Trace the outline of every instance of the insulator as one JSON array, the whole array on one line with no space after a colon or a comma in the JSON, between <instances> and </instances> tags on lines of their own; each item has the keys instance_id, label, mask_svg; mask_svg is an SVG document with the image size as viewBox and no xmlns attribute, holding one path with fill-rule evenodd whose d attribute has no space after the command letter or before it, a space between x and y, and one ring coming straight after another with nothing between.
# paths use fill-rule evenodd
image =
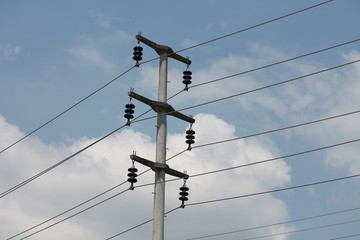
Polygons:
<instances>
[{"instance_id":1,"label":"insulator","mask_svg":"<svg viewBox=\"0 0 360 240\"><path fill-rule=\"evenodd\" d=\"M142 54L143 48L140 46L138 45L134 47L133 60L137 61L136 62L136 66L139 66L139 61L143 60L142 59L143 52Z\"/></svg>"},{"instance_id":2,"label":"insulator","mask_svg":"<svg viewBox=\"0 0 360 240\"><path fill-rule=\"evenodd\" d=\"M185 90L188 90L188 85L192 83L191 82L192 76L191 78L192 73L191 71L187 69L188 70L186 70L182 73L184 74L183 76L183 80L184 78L183 82L185 85Z\"/></svg>"},{"instance_id":3,"label":"insulator","mask_svg":"<svg viewBox=\"0 0 360 240\"><path fill-rule=\"evenodd\" d=\"M127 125L130 126L130 120L134 118L133 113L134 115L134 110L133 110L135 107L135 105L131 103L129 103L125 105L125 112L124 116L127 120Z\"/></svg>"},{"instance_id":4,"label":"insulator","mask_svg":"<svg viewBox=\"0 0 360 240\"><path fill-rule=\"evenodd\" d=\"M194 144L195 143L194 139L195 139L194 133L195 135L195 131L190 128L190 129L186 131L186 140L187 138L186 142L189 146L188 145L188 150L191 150L191 144Z\"/></svg>"},{"instance_id":5,"label":"insulator","mask_svg":"<svg viewBox=\"0 0 360 240\"><path fill-rule=\"evenodd\" d=\"M133 190L134 188L133 184L137 182L137 178L136 180L137 175L136 173L138 170L133 166L128 169L129 172L127 176L129 177L127 181L131 183L130 190Z\"/></svg>"},{"instance_id":6,"label":"insulator","mask_svg":"<svg viewBox=\"0 0 360 240\"><path fill-rule=\"evenodd\" d=\"M185 181L184 184L181 188L180 186L180 191L179 196L180 194L179 200L182 201L181 207L184 208L185 206L185 201L188 201L188 197L187 196L189 195L188 190L189 192L189 188L185 186Z\"/></svg>"}]
</instances>

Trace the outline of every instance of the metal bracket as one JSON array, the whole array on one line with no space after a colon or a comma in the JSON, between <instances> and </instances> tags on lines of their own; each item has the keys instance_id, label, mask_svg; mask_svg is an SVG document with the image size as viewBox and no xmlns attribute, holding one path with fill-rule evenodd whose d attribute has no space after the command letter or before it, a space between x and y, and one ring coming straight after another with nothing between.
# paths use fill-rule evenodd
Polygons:
<instances>
[{"instance_id":1,"label":"metal bracket","mask_svg":"<svg viewBox=\"0 0 360 240\"><path fill-rule=\"evenodd\" d=\"M195 119L192 118L181 113L176 111L170 104L162 102L152 100L142 96L134 92L128 92L128 95L133 98L138 100L150 106L155 112L160 113L168 113L168 114L178 118L187 122L191 123L191 124L195 122Z\"/></svg>"},{"instance_id":2,"label":"metal bracket","mask_svg":"<svg viewBox=\"0 0 360 240\"><path fill-rule=\"evenodd\" d=\"M190 66L191 62L189 59L182 56L174 52L170 47L162 45L160 45L138 34L136 37L137 40L142 42L152 48L160 55L167 54L168 56L186 64Z\"/></svg>"},{"instance_id":3,"label":"metal bracket","mask_svg":"<svg viewBox=\"0 0 360 240\"><path fill-rule=\"evenodd\" d=\"M187 174L180 172L176 170L172 169L166 164L154 162L151 161L137 156L133 154L129 157L133 160L151 168L151 169L155 171L158 170L164 170L165 172L166 173L170 175L184 179L188 179L189 177Z\"/></svg>"}]
</instances>

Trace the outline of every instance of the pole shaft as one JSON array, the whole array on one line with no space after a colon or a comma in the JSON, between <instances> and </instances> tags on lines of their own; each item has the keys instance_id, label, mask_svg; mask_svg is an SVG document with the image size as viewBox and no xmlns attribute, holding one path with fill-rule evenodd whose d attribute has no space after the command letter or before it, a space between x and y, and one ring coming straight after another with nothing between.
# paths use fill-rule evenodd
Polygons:
<instances>
[{"instance_id":1,"label":"pole shaft","mask_svg":"<svg viewBox=\"0 0 360 240\"><path fill-rule=\"evenodd\" d=\"M164 224L165 202L165 169L160 169L155 171L154 203L153 218L153 240L164 240ZM166 163L166 141L167 129L166 114L159 112L157 116L157 128L156 151L156 163ZM167 103L167 65L168 59L167 54L161 54L160 57L159 78L158 93L158 101Z\"/></svg>"}]
</instances>

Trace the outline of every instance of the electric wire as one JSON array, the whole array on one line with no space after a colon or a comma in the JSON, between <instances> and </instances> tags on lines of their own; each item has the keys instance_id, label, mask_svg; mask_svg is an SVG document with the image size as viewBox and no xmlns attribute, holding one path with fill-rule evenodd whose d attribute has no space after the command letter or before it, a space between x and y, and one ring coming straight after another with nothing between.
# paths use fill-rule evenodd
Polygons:
<instances>
[{"instance_id":1,"label":"electric wire","mask_svg":"<svg viewBox=\"0 0 360 240\"><path fill-rule=\"evenodd\" d=\"M154 220L152 219L154 218L150 219L139 224L124 231L116 234L110 237L105 239L105 240L109 240L119 236L130 231L135 229L148 223ZM165 215L170 213L180 208L181 207L177 207L164 213Z\"/></svg>"},{"instance_id":2,"label":"electric wire","mask_svg":"<svg viewBox=\"0 0 360 240\"><path fill-rule=\"evenodd\" d=\"M278 160L308 153L335 147L350 143L355 141L350 141L323 147L309 150L297 153L287 155L271 159L264 160L248 164L236 166L228 168L212 171L191 175L188 177L190 178L202 176L216 173L224 171L232 170L236 168L245 167L252 165L263 163L271 161ZM105 202L119 195L128 190L127 188L126 190L109 197L78 212L66 218L52 224L39 230L32 234L25 237L31 236L37 233L45 230L60 223L73 217ZM81 204L51 218L28 229L10 237L6 239L9 240L13 238L31 230L70 211L90 201L89 200ZM140 185L134 187L136 188L140 188L154 185L154 183L147 183ZM181 179L177 178L176 179L172 179L164 181L167 182L176 181ZM110 189L111 190L121 185L125 184L128 181L126 181ZM262 194L269 193L269 192L264 192L260 193L253 194L258 195ZM150 170L149 169L139 174L139 176ZM297 187L293 187L291 188L287 188L284 190L288 190L294 188L299 188ZM271 190L274 191L285 191L283 190ZM185 206L196 205L194 204L190 204ZM97 197L93 197L91 200L95 199ZM360 142L360 139L355 140ZM336 179L333 181L340 181ZM341 180L347 178L341 178ZM168 159L169 160L175 156ZM317 185L321 183L316 183ZM329 182L332 180L328 180ZM327 181L323 181L322 183ZM110 191L110 190L106 191L106 192ZM179 154L175 155L176 156Z\"/></svg>"},{"instance_id":3,"label":"electric wire","mask_svg":"<svg viewBox=\"0 0 360 240\"><path fill-rule=\"evenodd\" d=\"M1 153L16 144L32 134L62 115L63 114L70 110L80 103L88 98L115 80L121 76L118 76L118 77L114 79L110 82L88 96L60 114L48 122L41 126L37 129L30 133L22 139L5 149L0 152ZM62 161L66 161L78 154L89 147L93 146L93 143L86 148L72 155L68 158ZM206 43L212 42L231 35L244 31L245 30L243 30L232 34L230 34L226 36L211 40L207 42ZM2 197L12 192L12 190L3 192L0 197ZM307 8L308 9L321 5L328 2L332 1L334 0L330 0L320 4ZM267 23L270 22L286 17L284 16L267 22ZM40 176L44 173L46 173L49 169L49 171L54 168L52 167L46 170L45 169L46 172L42 172ZM185 51L185 50L196 47L197 46L194 46L189 48L181 50L181 51ZM199 46L205 44L205 41L204 43L196 45ZM265 23L261 23L263 24L256 25L259 26L264 25ZM296 13L285 15L288 16L295 14ZM306 11L304 10L306 9L299 11L297 13L302 11ZM38 177L38 174L33 177ZM54 165L54 167L55 167L59 165ZM29 182L25 183L23 184L27 184ZM119 129L115 130L118 131ZM97 143L96 141L94 144ZM104 136L107 137L107 136L108 135ZM30 180L31 181L34 179Z\"/></svg>"},{"instance_id":4,"label":"electric wire","mask_svg":"<svg viewBox=\"0 0 360 240\"><path fill-rule=\"evenodd\" d=\"M356 234L355 234L344 236L339 237L328 239L329 240L335 240L347 238L358 236L360 236L360 233Z\"/></svg>"},{"instance_id":5,"label":"electric wire","mask_svg":"<svg viewBox=\"0 0 360 240\"><path fill-rule=\"evenodd\" d=\"M88 145L74 153L62 160L42 171L36 174L24 181L16 185L5 191L0 194L0 198L2 198L22 187L33 181L43 175L59 166L68 161L77 155L101 141L119 130L126 126L126 124L125 124L102 137Z\"/></svg>"},{"instance_id":6,"label":"electric wire","mask_svg":"<svg viewBox=\"0 0 360 240\"><path fill-rule=\"evenodd\" d=\"M286 80L256 88L235 94L220 98L213 100L208 101L194 105L182 108L178 110L159 114L138 120L133 121L133 123L139 122L155 118L159 115L170 115L175 112L179 112L195 108L200 107L218 102L230 99L236 97L248 94L266 89L285 84L292 82L312 76L333 70L354 64L360 62L360 59L358 59L353 61L347 62L343 64L338 65L317 71L297 77Z\"/></svg>"},{"instance_id":7,"label":"electric wire","mask_svg":"<svg viewBox=\"0 0 360 240\"><path fill-rule=\"evenodd\" d=\"M11 190L7 190L9 191L4 192L0 197L2 197L10 193L11 192L13 191ZM118 129L116 129L116 130L107 135L101 139L99 139L100 141L104 139L106 137L110 135L116 131L120 130ZM75 154L75 155L73 155L66 159L64 160L67 160L72 157L76 155L80 152L76 153ZM90 145L86 148L81 150L82 153L83 150L87 149ZM150 110L148 111L141 115L141 116L150 111ZM185 149L183 152L179 153L180 154L186 151ZM201 146L196 146L193 148L199 147ZM96 143L98 142L96 142L93 144L91 144L91 146ZM352 61L351 63L347 63L349 64L353 63ZM233 139L229 141L235 140ZM51 168L52 169L47 169L49 170L53 169ZM31 181L33 180L28 179ZM138 119L140 117L139 115ZM44 174L46 172L42 173ZM344 65L339 65L342 66ZM300 124L303 125L305 124ZM272 132L274 131L269 131ZM357 62L356 60L355 62ZM345 65L347 65L346 63ZM173 157L175 157L174 155ZM47 170L43 170L45 171ZM16 190L15 188L14 190Z\"/></svg>"},{"instance_id":8,"label":"electric wire","mask_svg":"<svg viewBox=\"0 0 360 240\"><path fill-rule=\"evenodd\" d=\"M206 201L191 203L184 206L196 206L211 203L232 200L242 198L255 196L284 191L300 188L317 185L329 183L339 181L346 180L352 178L359 177L360 175L360 174L355 174L357 175L353 175L339 178L332 179L316 182L289 187L266 191L254 193L243 195L224 198L211 200L206 200ZM112 237L105 239L108 240L118 236L130 231L147 223L152 221L152 219L150 219L140 224L135 226L115 235L111 236ZM171 212L176 210L180 208L181 207L178 207L170 211ZM168 215L169 212L164 213ZM146 186L149 185L149 184L146 184ZM356 220L356 221L360 221L360 220Z\"/></svg>"},{"instance_id":9,"label":"electric wire","mask_svg":"<svg viewBox=\"0 0 360 240\"><path fill-rule=\"evenodd\" d=\"M184 206L193 206L206 204L220 202L250 197L279 192L291 190L301 188L318 185L340 181L346 180L358 177L360 176L360 174L356 174L354 175L353 175L342 177L325 180L321 181L315 182L299 185L283 188L279 188L277 189L260 192L241 195L223 198L221 198L210 200L206 200L199 202L190 203Z\"/></svg>"},{"instance_id":10,"label":"electric wire","mask_svg":"<svg viewBox=\"0 0 360 240\"><path fill-rule=\"evenodd\" d=\"M325 48L311 52L294 57L283 60L269 64L255 68L241 72L211 80L189 86L188 89L194 88L205 85L213 83L227 79L238 76L264 69L274 66L278 65L295 60L309 56L326 51L339 47L354 43L360 40L360 38L358 38L350 41L335 45ZM171 99L176 96L185 91L185 89L182 89L182 90L178 92L171 96L168 100Z\"/></svg>"},{"instance_id":11,"label":"electric wire","mask_svg":"<svg viewBox=\"0 0 360 240\"><path fill-rule=\"evenodd\" d=\"M258 161L236 166L226 168L210 171L189 176L189 178L193 177L197 177L215 173L217 173L232 170L239 168L241 168L255 165L269 162L283 159L284 158L288 158L306 154L332 148L357 142L359 143L360 139L355 139L353 140L339 143L322 147L312 149L296 153L280 156L282 157L276 157L264 160Z\"/></svg>"},{"instance_id":12,"label":"electric wire","mask_svg":"<svg viewBox=\"0 0 360 240\"><path fill-rule=\"evenodd\" d=\"M343 67L356 63L360 61L360 59L338 65L328 68L314 72L304 75L290 79L261 87L250 90L232 95L214 100L213 100L198 104L188 107L183 108L177 111L182 111L195 108L206 105L214 103L232 98L251 93L270 88L280 85L284 84L298 80L308 77L312 76L329 71Z\"/></svg>"},{"instance_id":13,"label":"electric wire","mask_svg":"<svg viewBox=\"0 0 360 240\"><path fill-rule=\"evenodd\" d=\"M323 2L322 2L300 10L266 21L252 26L247 28L243 29L209 40L203 42L174 52L174 53L178 53L210 43L225 38L256 28L294 15L320 6L335 0L328 0ZM132 69L138 66L136 65L130 68L107 83L85 97L54 117L49 120L33 130L27 134L23 137L14 142L0 151L0 154L12 147L33 134L39 130L55 120L69 111L81 103L112 83L124 75ZM158 57L139 63L140 65L159 59Z\"/></svg>"},{"instance_id":14,"label":"electric wire","mask_svg":"<svg viewBox=\"0 0 360 240\"><path fill-rule=\"evenodd\" d=\"M319 53L333 49L339 47L354 43L360 40L360 38L349 41L329 47L318 50L294 57L276 62L245 71L233 74L225 77L221 77L216 79L200 83L189 86L189 89L197 87L216 82L220 81L237 76L249 73L267 68L295 60L313 55Z\"/></svg>"},{"instance_id":15,"label":"electric wire","mask_svg":"<svg viewBox=\"0 0 360 240\"><path fill-rule=\"evenodd\" d=\"M180 50L176 51L173 53L168 54L168 56L195 48L201 46L220 40L240 33L248 31L267 24L278 21L279 20L284 19L291 16L307 11L314 8L319 7L326 4L331 2L335 0L326 0L328 1L321 2L317 4L298 10L269 20L251 26L237 31L208 40L191 46ZM139 63L140 65L143 64L159 59L161 57L155 57L157 58L150 59L146 61Z\"/></svg>"},{"instance_id":16,"label":"electric wire","mask_svg":"<svg viewBox=\"0 0 360 240\"><path fill-rule=\"evenodd\" d=\"M20 239L20 240L28 238L45 230L56 225L65 221L86 211L90 209L103 203L104 202L109 200L124 193L128 191L130 189L126 189L112 196L111 197L101 201L84 209L63 219L47 226L32 233L21 238ZM12 238L16 236L14 236L12 237L7 239L7 240Z\"/></svg>"},{"instance_id":17,"label":"electric wire","mask_svg":"<svg viewBox=\"0 0 360 240\"><path fill-rule=\"evenodd\" d=\"M318 71L298 77L290 79L276 83L268 85L258 88L243 92L229 96L214 100L195 105L178 110L181 111L190 109L206 105L225 100L235 97L250 93L269 88L301 79L321 73L339 68L355 63L360 61L360 59L353 61L349 62L339 65ZM30 178L11 188L0 194L0 198L5 196L23 186L58 166L90 147L101 141L119 130L127 124L125 124L104 136L93 143L75 153L54 165L46 169ZM157 117L155 116L150 117L139 120L134 119L132 122L133 123L150 119ZM171 112L163 113L167 115L172 113ZM146 113L150 111L149 109Z\"/></svg>"},{"instance_id":18,"label":"electric wire","mask_svg":"<svg viewBox=\"0 0 360 240\"><path fill-rule=\"evenodd\" d=\"M218 141L193 146L192 149L194 149L209 146L216 144L217 145L218 144L225 143L242 139L258 136L272 133L290 129L300 127L330 120L355 114L360 113L360 109L355 111L349 112L319 119L289 126L276 129L269 130L257 133L244 136Z\"/></svg>"},{"instance_id":19,"label":"electric wire","mask_svg":"<svg viewBox=\"0 0 360 240\"><path fill-rule=\"evenodd\" d=\"M268 227L272 227L274 226L287 224L297 222L310 220L312 219L325 217L338 214L359 210L360 208L360 207L356 207L356 208L347 209L338 211L331 212L323 214L306 217L292 220L281 222L270 224L263 225L259 226L246 228L229 231L220 233L212 234L201 236L189 238L185 239L187 240L192 240L201 239L226 235L236 233L248 231L255 230Z\"/></svg>"},{"instance_id":20,"label":"electric wire","mask_svg":"<svg viewBox=\"0 0 360 240\"><path fill-rule=\"evenodd\" d=\"M12 147L30 136L36 132L52 122L63 115L71 110L83 102L97 93L115 81L123 76L135 67L136 66L133 66L128 69L102 86L83 98L60 113L41 125L30 132L28 133L24 136L6 147L0 151L0 154L4 152Z\"/></svg>"},{"instance_id":21,"label":"electric wire","mask_svg":"<svg viewBox=\"0 0 360 240\"><path fill-rule=\"evenodd\" d=\"M360 219L355 219L357 220L354 220L343 222L331 224L314 227L301 229L290 231L278 233L271 234L259 236L247 238L242 238L238 240L250 240L263 238L272 237L288 234L297 233L307 231L316 230L326 228L343 225L352 223L359 222L360 220Z\"/></svg>"},{"instance_id":22,"label":"electric wire","mask_svg":"<svg viewBox=\"0 0 360 240\"><path fill-rule=\"evenodd\" d=\"M190 177L197 177L201 176L230 170L234 169L263 163L272 161L279 160L317 151L323 150L336 147L343 145L349 144L360 140L360 138L356 140L348 141L326 146L305 151L291 154L264 160L243 165L235 166L227 168L191 175ZM261 135L275 132L315 123L346 116L360 112L360 110L355 111L337 115L320 119L304 123L277 129L273 130L266 131L258 133L231 139L225 140L195 146L192 148L199 148L211 145L219 144L232 141L253 137ZM121 186L128 182L125 181L81 203L55 216L44 221L13 236L7 239L8 240L19 235L29 231L54 219L79 207ZM186 149L168 158L166 161L170 161L172 159L182 154L188 150ZM149 169L137 174L139 176L151 170ZM174 181L172 180L166 180L169 181ZM173 180L178 180L177 178ZM110 200L111 198L107 199Z\"/></svg>"},{"instance_id":23,"label":"electric wire","mask_svg":"<svg viewBox=\"0 0 360 240\"><path fill-rule=\"evenodd\" d=\"M123 128L127 126L127 124L124 124L100 138L81 149L69 156L55 164L42 171L35 175L22 182L7 190L1 193L0 194L0 198L2 198L11 193L31 182L36 179L48 172L68 161L74 157L79 154L98 143L116 132ZM136 118L133 119L135 120L144 115L150 111L151 110L148 110L140 115Z\"/></svg>"}]
</instances>

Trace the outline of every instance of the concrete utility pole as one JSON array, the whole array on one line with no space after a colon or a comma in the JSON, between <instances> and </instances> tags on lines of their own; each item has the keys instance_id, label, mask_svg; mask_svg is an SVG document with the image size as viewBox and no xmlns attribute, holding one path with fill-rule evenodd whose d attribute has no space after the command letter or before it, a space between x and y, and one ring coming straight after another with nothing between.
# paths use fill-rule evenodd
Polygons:
<instances>
[{"instance_id":1,"label":"concrete utility pole","mask_svg":"<svg viewBox=\"0 0 360 240\"><path fill-rule=\"evenodd\" d=\"M165 173L182 178L188 178L187 174L182 173L170 168L166 163L166 148L167 126L167 114L174 116L190 123L195 123L194 119L175 111L173 107L167 103L167 73L168 57L173 58L188 65L192 63L190 60L177 54L169 47L157 44L137 34L136 39L154 49L160 56L159 76L158 95L158 101L153 101L133 92L129 92L129 96L134 98L150 106L153 110L157 112L157 126L156 149L156 158L155 162L141 158L135 155L130 155L131 159L152 168L155 172L154 202L153 217L153 240L164 240L164 224L165 202Z\"/></svg>"}]
</instances>

